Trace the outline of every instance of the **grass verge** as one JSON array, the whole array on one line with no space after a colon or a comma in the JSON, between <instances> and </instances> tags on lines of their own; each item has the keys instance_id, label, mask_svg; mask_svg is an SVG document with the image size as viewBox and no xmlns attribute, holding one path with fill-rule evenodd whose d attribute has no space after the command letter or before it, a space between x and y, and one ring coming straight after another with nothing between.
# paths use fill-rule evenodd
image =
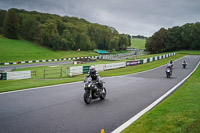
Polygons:
<instances>
[{"instance_id":1,"label":"grass verge","mask_svg":"<svg viewBox=\"0 0 200 133\"><path fill-rule=\"evenodd\" d=\"M23 61L41 60L52 59L68 58L73 57L90 56L94 56L98 55L98 54L92 51L79 51L81 52L73 51L53 51L51 50L36 44L28 41L22 40L17 40L4 38L0 38L0 50L1 48L0 57L0 63L12 62Z\"/></svg>"},{"instance_id":2,"label":"grass verge","mask_svg":"<svg viewBox=\"0 0 200 133\"><path fill-rule=\"evenodd\" d=\"M191 51L187 50L183 50L176 52L180 54L191 55L200 55L200 51L196 50L189 50Z\"/></svg>"},{"instance_id":3,"label":"grass verge","mask_svg":"<svg viewBox=\"0 0 200 133\"><path fill-rule=\"evenodd\" d=\"M5 92L14 90L18 90L23 89L36 87L52 85L57 84L67 83L72 82L79 81L83 81L85 75L75 76L77 77L67 78L67 77L63 79L58 77L53 79L41 79L43 74L39 74L40 77L41 75L41 78L36 78L21 80L4 80L0 81L0 92ZM168 63L170 59L176 60L184 56L185 55L178 54L175 56L170 57L172 58L167 58L149 63L140 65L127 67L113 70L108 71L100 72L100 76L114 76L128 74L139 72L151 69L167 63ZM22 70L26 70L27 68L26 69L22 69ZM32 69L34 69L33 67Z\"/></svg>"},{"instance_id":4,"label":"grass verge","mask_svg":"<svg viewBox=\"0 0 200 133\"><path fill-rule=\"evenodd\" d=\"M133 48L140 49L145 49L145 45L146 41L147 40L143 39L132 38L131 41L131 45Z\"/></svg>"},{"instance_id":5,"label":"grass verge","mask_svg":"<svg viewBox=\"0 0 200 133\"><path fill-rule=\"evenodd\" d=\"M133 124L123 131L123 133L147 133L145 132L152 133L159 132L166 133L170 132L187 133L195 133L200 132L200 103L199 105L200 97L200 66L199 66L197 70L193 74L177 91L165 100L150 111L145 114L136 121Z\"/></svg>"}]
</instances>

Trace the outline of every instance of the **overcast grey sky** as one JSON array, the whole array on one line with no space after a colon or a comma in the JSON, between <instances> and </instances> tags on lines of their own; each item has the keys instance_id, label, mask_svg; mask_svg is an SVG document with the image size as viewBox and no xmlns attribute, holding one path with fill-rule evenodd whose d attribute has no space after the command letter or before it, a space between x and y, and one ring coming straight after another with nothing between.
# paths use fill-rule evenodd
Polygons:
<instances>
[{"instance_id":1,"label":"overcast grey sky","mask_svg":"<svg viewBox=\"0 0 200 133\"><path fill-rule=\"evenodd\" d=\"M73 16L85 19L93 23L97 23L110 26L116 28L120 33L124 33L132 35L138 35L151 36L162 27L169 28L175 26L180 26L186 23L192 23L200 21L200 0L0 0L0 9L6 10L10 8L14 8L23 9L31 11L33 10L41 12L51 13L56 14L63 16L65 15L69 16Z\"/></svg>"}]
</instances>

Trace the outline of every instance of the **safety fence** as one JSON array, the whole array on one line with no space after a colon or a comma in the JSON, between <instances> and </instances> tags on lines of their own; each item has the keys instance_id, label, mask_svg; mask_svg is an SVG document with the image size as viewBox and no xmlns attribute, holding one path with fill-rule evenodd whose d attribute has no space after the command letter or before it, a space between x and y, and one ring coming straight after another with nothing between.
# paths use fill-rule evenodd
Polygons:
<instances>
[{"instance_id":1,"label":"safety fence","mask_svg":"<svg viewBox=\"0 0 200 133\"><path fill-rule=\"evenodd\" d=\"M132 66L140 64L143 64L158 60L159 60L172 56L176 55L176 53L171 53L163 55L147 58L145 59L131 61L116 63L107 64L103 64L95 65L95 68L98 72L103 71L109 70L111 69L115 69L123 67ZM75 67L70 67L70 76L74 76L88 73L89 71L90 66L77 66Z\"/></svg>"},{"instance_id":2,"label":"safety fence","mask_svg":"<svg viewBox=\"0 0 200 133\"><path fill-rule=\"evenodd\" d=\"M63 66L60 67L62 68L44 69L42 73L42 71L23 71L5 72L0 72L0 78L1 80L18 79L26 79L31 78L31 76L35 78L61 78L70 76L74 76L83 74L87 74L89 71L90 66L82 66L70 67L65 65ZM159 60L172 56L176 55L176 53L171 53L163 55L148 58L139 60L136 60L124 62L107 64L99 64L95 65L95 69L99 72L108 70L115 69L123 67L133 66L135 65L148 63L154 61Z\"/></svg>"},{"instance_id":3,"label":"safety fence","mask_svg":"<svg viewBox=\"0 0 200 133\"><path fill-rule=\"evenodd\" d=\"M99 55L99 59L106 60L119 60L121 58L135 55L136 53L136 51L134 51L132 52L119 54L115 54L103 55Z\"/></svg>"},{"instance_id":4,"label":"safety fence","mask_svg":"<svg viewBox=\"0 0 200 133\"><path fill-rule=\"evenodd\" d=\"M48 77L47 76L57 75L55 76L62 78L62 72L63 74L62 66L61 68L55 69L49 69L51 70L47 69L44 69L44 78L43 76L44 79Z\"/></svg>"},{"instance_id":5,"label":"safety fence","mask_svg":"<svg viewBox=\"0 0 200 133\"><path fill-rule=\"evenodd\" d=\"M58 65L60 66L55 66L43 69L32 70L26 71L18 71L6 72L4 71L0 72L0 80L4 80L17 79L31 79L29 78L38 79L50 79L65 78L69 76L69 66L63 65ZM54 68L55 67L57 68Z\"/></svg>"},{"instance_id":6,"label":"safety fence","mask_svg":"<svg viewBox=\"0 0 200 133\"><path fill-rule=\"evenodd\" d=\"M0 73L0 79L3 80L19 79L30 79L31 77L31 71L29 70L27 71L18 71L12 72Z\"/></svg>"},{"instance_id":7,"label":"safety fence","mask_svg":"<svg viewBox=\"0 0 200 133\"><path fill-rule=\"evenodd\" d=\"M4 63L0 63L0 65L14 65L19 64L32 63L36 63L47 62L51 62L64 61L68 61L73 60L87 58L96 59L99 57L97 56L88 56L84 57L78 57L68 58L54 59L39 60L28 61L24 61L14 62Z\"/></svg>"}]
</instances>

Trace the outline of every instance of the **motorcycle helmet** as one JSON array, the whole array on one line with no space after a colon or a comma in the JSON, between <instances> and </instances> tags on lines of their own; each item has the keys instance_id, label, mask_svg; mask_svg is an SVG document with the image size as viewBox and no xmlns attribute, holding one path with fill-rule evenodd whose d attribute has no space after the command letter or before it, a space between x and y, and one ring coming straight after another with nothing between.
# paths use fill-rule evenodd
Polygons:
<instances>
[{"instance_id":1,"label":"motorcycle helmet","mask_svg":"<svg viewBox=\"0 0 200 133\"><path fill-rule=\"evenodd\" d=\"M90 67L90 72L94 72L95 71L95 67L96 66L92 65Z\"/></svg>"}]
</instances>

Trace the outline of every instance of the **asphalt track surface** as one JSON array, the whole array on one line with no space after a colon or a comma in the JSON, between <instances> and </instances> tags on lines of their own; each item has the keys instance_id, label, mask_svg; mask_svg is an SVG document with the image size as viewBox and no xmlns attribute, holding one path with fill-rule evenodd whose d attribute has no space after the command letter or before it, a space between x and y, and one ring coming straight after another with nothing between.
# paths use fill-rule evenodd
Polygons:
<instances>
[{"instance_id":1,"label":"asphalt track surface","mask_svg":"<svg viewBox=\"0 0 200 133\"><path fill-rule=\"evenodd\" d=\"M0 70L10 71L17 68L21 68L32 67L44 66L57 65L62 65L71 64L74 62L72 61L60 61L58 62L50 62L40 63L26 64L15 65L11 65L5 66L7 65L3 66L0 66Z\"/></svg>"},{"instance_id":2,"label":"asphalt track surface","mask_svg":"<svg viewBox=\"0 0 200 133\"><path fill-rule=\"evenodd\" d=\"M121 76L104 78L105 86L107 89L107 96L105 100L95 100L90 105L86 105L83 100L84 89L83 88L83 82L73 83L47 87L16 92L0 94L0 133L99 133L103 129L108 133L114 130L153 102L177 84L189 74L196 66L200 60L200 56L187 56L175 62L174 61L173 73L172 77L168 79L166 78L165 69L166 66L160 67L151 71L140 73ZM182 69L181 62L185 59L188 63L186 69Z\"/></svg>"}]
</instances>

